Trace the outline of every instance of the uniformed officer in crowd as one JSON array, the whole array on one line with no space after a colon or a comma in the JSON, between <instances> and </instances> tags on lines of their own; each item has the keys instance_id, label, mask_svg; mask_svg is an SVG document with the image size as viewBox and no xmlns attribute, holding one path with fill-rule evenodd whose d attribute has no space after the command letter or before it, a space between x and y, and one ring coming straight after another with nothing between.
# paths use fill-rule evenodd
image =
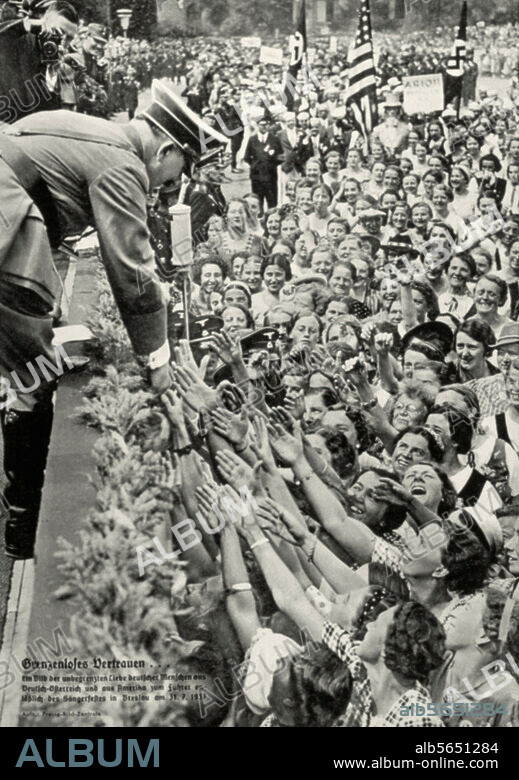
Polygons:
<instances>
[{"instance_id":1,"label":"uniformed officer in crowd","mask_svg":"<svg viewBox=\"0 0 519 780\"><path fill-rule=\"evenodd\" d=\"M115 299L136 354L148 363L151 387L160 394L170 386L170 354L167 339L166 307L160 285L154 272L155 260L146 223L148 192L214 160L228 140L207 125L157 80L153 84L151 105L127 125L66 111L41 112L4 128L0 136L0 197L2 224L0 240L0 375L17 397L4 413L5 469L9 482L4 495L13 509L6 530L6 547L10 555L24 559L32 555L51 418L52 383L39 375L37 383L31 371L41 356L56 366L56 356L51 345L53 337L52 315L60 289L60 281L54 265L52 251L65 236L80 234L90 224L97 229L101 255ZM35 447L35 431L40 433L41 449Z\"/></svg>"}]
</instances>

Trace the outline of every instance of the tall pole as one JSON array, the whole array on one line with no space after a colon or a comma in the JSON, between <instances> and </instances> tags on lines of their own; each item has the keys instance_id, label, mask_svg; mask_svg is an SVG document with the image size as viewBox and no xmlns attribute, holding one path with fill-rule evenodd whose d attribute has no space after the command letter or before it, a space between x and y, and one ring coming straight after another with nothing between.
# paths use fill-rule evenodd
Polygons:
<instances>
[{"instance_id":1,"label":"tall pole","mask_svg":"<svg viewBox=\"0 0 519 780\"><path fill-rule=\"evenodd\" d=\"M106 0L106 21L108 29L110 34L112 33L112 0Z\"/></svg>"}]
</instances>

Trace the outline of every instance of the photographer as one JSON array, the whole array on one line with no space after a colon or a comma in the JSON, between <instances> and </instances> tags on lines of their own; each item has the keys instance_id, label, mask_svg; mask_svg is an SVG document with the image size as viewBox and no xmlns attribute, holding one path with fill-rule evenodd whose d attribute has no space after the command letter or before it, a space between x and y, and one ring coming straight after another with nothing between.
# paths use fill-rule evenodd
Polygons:
<instances>
[{"instance_id":1,"label":"photographer","mask_svg":"<svg viewBox=\"0 0 519 780\"><path fill-rule=\"evenodd\" d=\"M60 108L60 78L61 53L67 49L69 43L77 32L78 17L76 11L69 3L58 0L49 5L47 2L31 5L27 17L0 24L0 123L11 124L24 117L37 111L52 110ZM33 18L42 7L47 7L41 18Z\"/></svg>"}]
</instances>

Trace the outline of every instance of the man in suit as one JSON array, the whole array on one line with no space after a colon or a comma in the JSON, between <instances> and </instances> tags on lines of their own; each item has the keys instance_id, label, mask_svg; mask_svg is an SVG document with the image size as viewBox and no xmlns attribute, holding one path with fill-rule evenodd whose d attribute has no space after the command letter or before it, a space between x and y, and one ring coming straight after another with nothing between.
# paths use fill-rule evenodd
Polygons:
<instances>
[{"instance_id":1,"label":"man in suit","mask_svg":"<svg viewBox=\"0 0 519 780\"><path fill-rule=\"evenodd\" d=\"M41 112L20 120L0 134L0 196L2 227L0 235L0 373L3 391L10 388L10 402L0 404L4 418L5 470L9 480L4 496L13 510L6 524L6 552L17 559L32 557L52 414L52 394L56 378L35 369L43 358L47 365L57 366L57 356L53 348L53 312L62 286L53 262L52 250L64 237L80 234L88 225L96 226L101 254L112 292L136 354L148 368L151 387L159 394L171 387L166 305L155 270L155 259L146 225L148 192L213 160L228 140L201 121L169 90L156 80L152 88L152 103L139 117L124 125L74 112L62 111Z\"/></svg>"},{"instance_id":2,"label":"man in suit","mask_svg":"<svg viewBox=\"0 0 519 780\"><path fill-rule=\"evenodd\" d=\"M283 159L283 150L280 141L277 136L268 131L268 123L265 116L260 116L257 120L257 133L251 136L247 144L243 160L250 166L250 176L252 192L259 197L261 210L263 214L265 200L268 208L274 208L278 201L278 176L277 169Z\"/></svg>"}]
</instances>

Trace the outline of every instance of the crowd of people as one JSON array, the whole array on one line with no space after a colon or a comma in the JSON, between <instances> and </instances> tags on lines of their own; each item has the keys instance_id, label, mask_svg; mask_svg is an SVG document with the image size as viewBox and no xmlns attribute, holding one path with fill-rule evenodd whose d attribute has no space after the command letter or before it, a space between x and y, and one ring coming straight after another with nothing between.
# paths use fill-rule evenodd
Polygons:
<instances>
[{"instance_id":1,"label":"crowd of people","mask_svg":"<svg viewBox=\"0 0 519 780\"><path fill-rule=\"evenodd\" d=\"M289 112L279 101L257 100L237 161L248 165L251 191L225 201L215 181L201 179L191 192L196 208L196 249L189 296L191 355L184 333L180 284L169 282L174 384L164 400L172 427L179 482L179 505L172 510L175 522L197 515L201 542L184 553L190 584L189 604L203 604L195 621L178 622L183 637L205 641L192 661L196 668L231 680L232 663L240 664L240 696L226 704L211 687L205 707L191 707L192 724L234 726L518 726L519 602L515 599L519 552L519 327L517 310L519 271L519 142L516 106L507 98L479 93L459 115L452 105L440 115L404 116L398 78L381 87L381 122L366 141L343 101L342 75L316 65L321 84L306 92ZM224 66L211 79L197 109L219 129L218 99L234 90ZM239 506L245 494L250 502L235 523L223 520L229 501ZM484 669L501 661L502 685L490 685Z\"/></svg>"},{"instance_id":2,"label":"crowd of people","mask_svg":"<svg viewBox=\"0 0 519 780\"><path fill-rule=\"evenodd\" d=\"M192 726L519 726L519 602L516 595L519 572L519 115L513 100L475 92L463 110L450 106L440 115L403 115L401 68L379 80L381 122L366 138L346 102L345 62L334 54L313 61L316 80L288 112L272 83L278 71L245 59L235 42L184 40L173 59L167 43L158 44L160 67L174 80L184 76L187 103L218 130L236 130L232 168L247 164L251 191L225 199L216 176L199 174L188 187L193 212L194 266L172 279L167 239L154 237L162 253L173 383L161 398L172 432L169 443L178 491L171 513L172 526L196 517L195 543L172 542L186 566L186 603L197 609L177 622L182 639L201 643L185 664L205 674L204 701L188 705ZM143 85L154 66L150 45L117 42L130 50L147 73L135 77ZM255 106L231 128L221 114L237 100ZM179 193L167 190L168 205Z\"/></svg>"}]
</instances>

